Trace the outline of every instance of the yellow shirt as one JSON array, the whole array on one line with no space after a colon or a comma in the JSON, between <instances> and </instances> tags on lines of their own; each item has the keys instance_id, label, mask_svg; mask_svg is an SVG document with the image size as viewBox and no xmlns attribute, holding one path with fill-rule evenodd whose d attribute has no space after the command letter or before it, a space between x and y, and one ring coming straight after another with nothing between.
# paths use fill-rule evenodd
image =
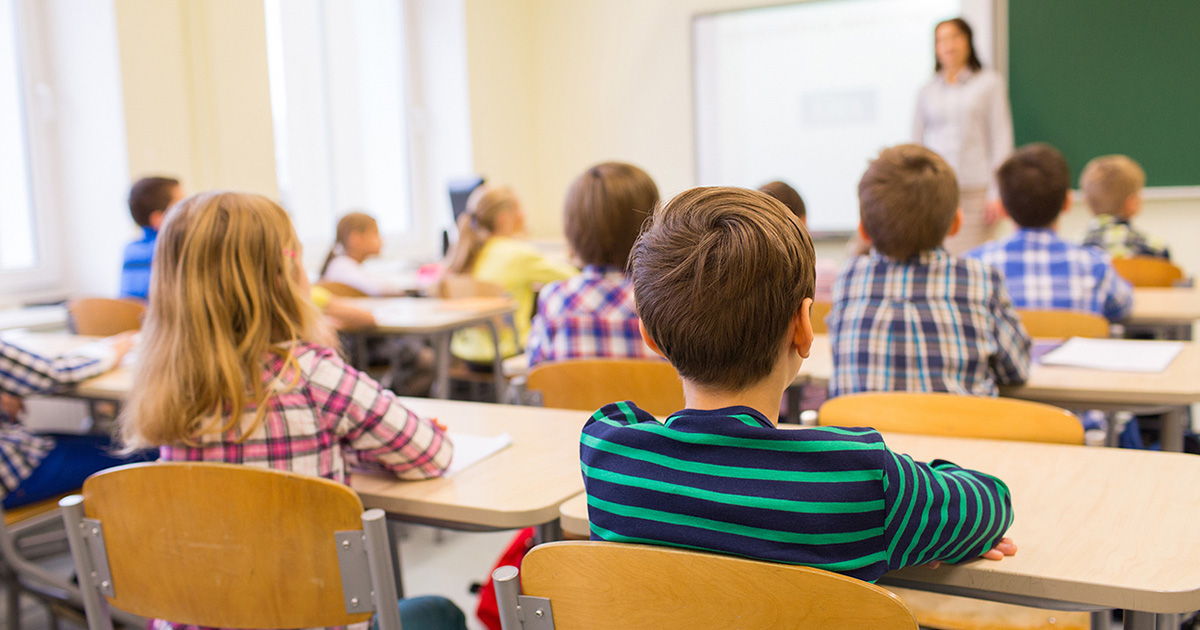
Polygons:
<instances>
[{"instance_id":1,"label":"yellow shirt","mask_svg":"<svg viewBox=\"0 0 1200 630\"><path fill-rule=\"evenodd\" d=\"M517 302L518 308L514 315L519 343L522 347L527 339L534 309L535 289L549 282L566 279L580 273L574 266L549 260L542 252L525 242L508 237L494 236L487 241L478 255L471 275L476 279L501 286ZM490 333L485 326L455 332L451 346L453 355L475 363L491 363L494 356L494 347ZM508 326L502 326L501 331L500 350L505 357L518 354L518 344Z\"/></svg>"}]
</instances>

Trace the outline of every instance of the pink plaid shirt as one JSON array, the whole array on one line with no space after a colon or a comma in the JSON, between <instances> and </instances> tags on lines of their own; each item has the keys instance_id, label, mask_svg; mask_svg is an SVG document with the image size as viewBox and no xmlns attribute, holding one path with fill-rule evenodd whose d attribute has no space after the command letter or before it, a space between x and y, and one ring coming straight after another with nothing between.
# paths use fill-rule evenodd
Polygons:
<instances>
[{"instance_id":1,"label":"pink plaid shirt","mask_svg":"<svg viewBox=\"0 0 1200 630\"><path fill-rule=\"evenodd\" d=\"M162 461L210 461L245 464L320 476L346 483L348 467L390 471L402 479L423 479L442 475L451 462L452 446L440 428L404 407L393 394L362 373L344 363L334 350L303 342L293 348L301 372L295 386L289 387L295 375L283 372L285 363L272 355L265 367L263 378L274 394L267 403L270 407L257 430L240 443L236 432L205 435L198 446L177 445L160 447ZM150 626L155 630L198 630L197 626L154 620ZM243 415L243 424L250 424L254 415L253 408Z\"/></svg>"}]
</instances>

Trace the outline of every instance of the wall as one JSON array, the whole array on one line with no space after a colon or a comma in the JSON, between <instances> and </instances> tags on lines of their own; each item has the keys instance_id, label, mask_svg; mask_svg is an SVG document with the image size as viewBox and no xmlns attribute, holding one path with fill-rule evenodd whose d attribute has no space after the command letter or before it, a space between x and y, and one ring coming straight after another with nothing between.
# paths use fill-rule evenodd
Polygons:
<instances>
[{"instance_id":1,"label":"wall","mask_svg":"<svg viewBox=\"0 0 1200 630\"><path fill-rule=\"evenodd\" d=\"M691 18L695 13L778 4L761 0L607 0L603 2L564 2L557 0L524 0L503 3L492 0L467 0L468 56L476 169L492 179L512 184L527 201L531 233L537 238L561 238L561 200L570 181L592 163L613 158L628 161L645 168L655 179L665 197L695 184L691 79ZM1139 224L1171 241L1181 264L1193 271L1200 270L1200 250L1183 240L1200 230L1200 198L1148 200ZM1064 218L1064 234L1081 234L1087 211L1081 207ZM844 243L819 243L818 256L841 259Z\"/></svg>"},{"instance_id":2,"label":"wall","mask_svg":"<svg viewBox=\"0 0 1200 630\"><path fill-rule=\"evenodd\" d=\"M115 0L120 42L121 73L125 98L130 172L134 178L154 173L178 176L189 191L217 188L244 190L277 197L266 51L265 15L262 0Z\"/></svg>"}]
</instances>

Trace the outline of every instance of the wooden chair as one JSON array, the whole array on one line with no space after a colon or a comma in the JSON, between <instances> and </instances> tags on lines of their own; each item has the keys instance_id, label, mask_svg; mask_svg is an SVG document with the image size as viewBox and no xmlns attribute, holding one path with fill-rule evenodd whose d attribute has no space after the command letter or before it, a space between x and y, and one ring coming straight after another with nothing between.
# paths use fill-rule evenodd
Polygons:
<instances>
[{"instance_id":1,"label":"wooden chair","mask_svg":"<svg viewBox=\"0 0 1200 630\"><path fill-rule=\"evenodd\" d=\"M1063 310L1048 310L1016 309L1026 330L1031 337L1057 339L1073 337L1106 338L1110 336L1110 324L1104 317L1090 312Z\"/></svg>"},{"instance_id":2,"label":"wooden chair","mask_svg":"<svg viewBox=\"0 0 1200 630\"><path fill-rule=\"evenodd\" d=\"M494 345L495 357L492 374L470 370L464 361L456 360L450 367L450 380L465 384L471 391L471 397L476 399L487 398L494 402L504 402L507 392L507 382L503 376L502 363L505 358L501 356L499 336L501 328L506 328L511 331L512 339L517 342L518 336L514 318L510 315L494 320L488 324ZM436 286L436 296L445 299L464 299L482 297L505 297L507 293L504 288L497 284L479 280L468 274L448 274L443 276ZM490 396L477 394L475 390L489 387L493 390ZM518 342L518 353L521 348Z\"/></svg>"},{"instance_id":3,"label":"wooden chair","mask_svg":"<svg viewBox=\"0 0 1200 630\"><path fill-rule=\"evenodd\" d=\"M823 426L870 427L880 431L971 438L1039 442L1078 445L1084 444L1084 432L1078 419L1068 411L1049 405L1013 399L969 396L943 393L879 392L852 394L831 399L822 405L818 414L818 424Z\"/></svg>"},{"instance_id":4,"label":"wooden chair","mask_svg":"<svg viewBox=\"0 0 1200 630\"><path fill-rule=\"evenodd\" d=\"M682 385L676 370L667 361L648 359L582 359L539 364L530 371L527 378L527 390L541 392L543 406L593 411L611 402L630 400L651 414L663 417L685 408Z\"/></svg>"},{"instance_id":5,"label":"wooden chair","mask_svg":"<svg viewBox=\"0 0 1200 630\"><path fill-rule=\"evenodd\" d=\"M1183 279L1184 275L1179 267L1164 259L1150 256L1137 256L1130 258L1118 258L1113 260L1113 265L1118 274L1127 280L1135 287L1171 287Z\"/></svg>"},{"instance_id":6,"label":"wooden chair","mask_svg":"<svg viewBox=\"0 0 1200 630\"><path fill-rule=\"evenodd\" d=\"M68 310L72 330L78 335L108 336L132 330L139 330L146 307L143 301L131 299L82 298L69 301Z\"/></svg>"},{"instance_id":7,"label":"wooden chair","mask_svg":"<svg viewBox=\"0 0 1200 630\"><path fill-rule=\"evenodd\" d=\"M827 334L828 331L826 322L826 318L830 313L832 304L830 302L818 301L814 301L811 312L811 320L814 334Z\"/></svg>"},{"instance_id":8,"label":"wooden chair","mask_svg":"<svg viewBox=\"0 0 1200 630\"><path fill-rule=\"evenodd\" d=\"M61 500L90 630L111 629L107 605L138 615L203 626L246 628L299 628L346 625L378 618L380 629L399 630L396 571L382 510L364 510L357 494L346 485L315 477L242 465L210 463L165 462L122 466L93 475L84 484L82 493Z\"/></svg>"},{"instance_id":9,"label":"wooden chair","mask_svg":"<svg viewBox=\"0 0 1200 630\"><path fill-rule=\"evenodd\" d=\"M895 595L869 583L822 570L663 547L590 541L564 541L537 546L525 556L521 569L507 565L492 572L503 630L519 630L552 627L558 630L620 630L717 628L758 630L762 628L872 630L917 629L913 615Z\"/></svg>"},{"instance_id":10,"label":"wooden chair","mask_svg":"<svg viewBox=\"0 0 1200 630\"><path fill-rule=\"evenodd\" d=\"M366 293L354 287L343 283L330 281L317 282L314 286L323 288L333 295L339 297L357 298L368 297Z\"/></svg>"},{"instance_id":11,"label":"wooden chair","mask_svg":"<svg viewBox=\"0 0 1200 630\"><path fill-rule=\"evenodd\" d=\"M942 393L887 392L851 394L829 400L819 409L818 422L821 426L871 427L881 431L986 439L1009 440L1079 445L1084 444L1084 431L1078 419L1068 411L1045 404L1011 399L967 396ZM1087 613L1067 613L974 600L965 603L959 598L904 589L892 589L907 603L922 626L953 630L976 630L1033 628L1051 618L1058 620L1063 626L1084 627L1087 623Z\"/></svg>"}]
</instances>

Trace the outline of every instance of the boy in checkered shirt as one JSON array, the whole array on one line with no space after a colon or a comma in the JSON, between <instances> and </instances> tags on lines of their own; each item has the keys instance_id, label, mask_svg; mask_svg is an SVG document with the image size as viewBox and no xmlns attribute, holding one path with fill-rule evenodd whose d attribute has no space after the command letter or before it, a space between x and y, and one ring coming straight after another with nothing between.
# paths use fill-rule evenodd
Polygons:
<instances>
[{"instance_id":1,"label":"boy in checkered shirt","mask_svg":"<svg viewBox=\"0 0 1200 630\"><path fill-rule=\"evenodd\" d=\"M946 236L956 234L962 222L955 173L940 156L918 145L902 145L884 150L868 167L859 184L860 236L872 246L869 253L850 262L835 283L828 328L833 352L833 371L829 396L868 391L927 391L996 396L1000 384L1022 383L1028 377L1030 340L1014 309L1001 274L977 261L955 258L941 246Z\"/></svg>"},{"instance_id":2,"label":"boy in checkered shirt","mask_svg":"<svg viewBox=\"0 0 1200 630\"><path fill-rule=\"evenodd\" d=\"M1088 163L1081 176L1080 187L1095 217L1089 222L1084 244L1103 250L1115 258L1147 256L1170 259L1168 247L1161 239L1143 233L1133 228L1130 222L1142 209L1142 189L1145 183L1145 173L1138 163L1125 155L1108 155L1095 158Z\"/></svg>"},{"instance_id":3,"label":"boy in checkered shirt","mask_svg":"<svg viewBox=\"0 0 1200 630\"><path fill-rule=\"evenodd\" d=\"M1049 145L1040 143L1020 147L997 171L1001 199L1007 213L1018 226L1017 232L1006 240L984 244L966 254L995 268L1003 274L1016 308L1047 310L1059 309L1092 312L1113 321L1125 319L1132 311L1132 286L1113 269L1109 255L1101 250L1065 241L1056 232L1059 216L1072 205L1069 168L1061 153Z\"/></svg>"}]
</instances>

